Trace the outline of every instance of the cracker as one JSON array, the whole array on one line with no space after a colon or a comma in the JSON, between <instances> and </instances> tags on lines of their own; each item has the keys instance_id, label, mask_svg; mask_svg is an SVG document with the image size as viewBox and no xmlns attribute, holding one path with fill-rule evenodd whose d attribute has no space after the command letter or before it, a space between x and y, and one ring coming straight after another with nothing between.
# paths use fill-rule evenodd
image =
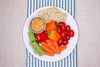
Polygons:
<instances>
[{"instance_id":1,"label":"cracker","mask_svg":"<svg viewBox=\"0 0 100 67\"><path fill-rule=\"evenodd\" d=\"M41 16L45 13L47 13L46 10L47 9L43 9L37 12L39 16Z\"/></svg>"},{"instance_id":2,"label":"cracker","mask_svg":"<svg viewBox=\"0 0 100 67\"><path fill-rule=\"evenodd\" d=\"M43 13L41 17L45 19L47 24L48 23L51 21L50 17L47 13Z\"/></svg>"},{"instance_id":3,"label":"cracker","mask_svg":"<svg viewBox=\"0 0 100 67\"><path fill-rule=\"evenodd\" d=\"M66 20L67 14L65 13L54 13L56 12L52 13L51 14L50 16L51 20L57 21L57 23L61 22L65 22Z\"/></svg>"},{"instance_id":4,"label":"cracker","mask_svg":"<svg viewBox=\"0 0 100 67\"><path fill-rule=\"evenodd\" d=\"M64 13L63 23L64 22L66 22L67 14L68 13Z\"/></svg>"},{"instance_id":5,"label":"cracker","mask_svg":"<svg viewBox=\"0 0 100 67\"><path fill-rule=\"evenodd\" d=\"M52 7L50 8L44 9L37 12L39 16L46 20L46 23L48 23L52 20L57 21L57 23L61 22L65 22L67 17L67 14L66 13L62 13L57 7Z\"/></svg>"},{"instance_id":6,"label":"cracker","mask_svg":"<svg viewBox=\"0 0 100 67\"><path fill-rule=\"evenodd\" d=\"M47 13L56 12L62 13L61 12L57 7L50 7L52 8L48 8L46 9Z\"/></svg>"},{"instance_id":7,"label":"cracker","mask_svg":"<svg viewBox=\"0 0 100 67\"><path fill-rule=\"evenodd\" d=\"M47 8L46 10L49 16L51 16L52 12L53 14L57 12L61 13L61 11L56 7L50 7L52 8Z\"/></svg>"}]
</instances>

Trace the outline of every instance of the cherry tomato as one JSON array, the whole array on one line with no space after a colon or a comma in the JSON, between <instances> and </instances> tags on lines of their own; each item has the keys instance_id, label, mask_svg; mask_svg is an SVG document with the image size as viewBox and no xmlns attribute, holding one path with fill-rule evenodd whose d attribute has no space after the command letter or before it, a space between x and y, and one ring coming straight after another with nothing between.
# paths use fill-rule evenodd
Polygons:
<instances>
[{"instance_id":1,"label":"cherry tomato","mask_svg":"<svg viewBox=\"0 0 100 67\"><path fill-rule=\"evenodd\" d=\"M66 26L65 22L60 22L58 23L62 25L60 26L65 25Z\"/></svg>"},{"instance_id":2,"label":"cherry tomato","mask_svg":"<svg viewBox=\"0 0 100 67\"><path fill-rule=\"evenodd\" d=\"M66 32L69 33L70 33L70 26L68 24L66 27Z\"/></svg>"},{"instance_id":3,"label":"cherry tomato","mask_svg":"<svg viewBox=\"0 0 100 67\"><path fill-rule=\"evenodd\" d=\"M57 42L60 47L63 43L63 39L59 39Z\"/></svg>"},{"instance_id":4,"label":"cherry tomato","mask_svg":"<svg viewBox=\"0 0 100 67\"><path fill-rule=\"evenodd\" d=\"M60 28L61 28L61 25L56 26Z\"/></svg>"},{"instance_id":5,"label":"cherry tomato","mask_svg":"<svg viewBox=\"0 0 100 67\"><path fill-rule=\"evenodd\" d=\"M68 40L70 40L70 36L68 34L66 38Z\"/></svg>"},{"instance_id":6,"label":"cherry tomato","mask_svg":"<svg viewBox=\"0 0 100 67\"><path fill-rule=\"evenodd\" d=\"M63 45L67 45L68 44L68 40L64 40L63 43Z\"/></svg>"},{"instance_id":7,"label":"cherry tomato","mask_svg":"<svg viewBox=\"0 0 100 67\"><path fill-rule=\"evenodd\" d=\"M74 35L74 31L72 30L70 30L70 37L73 37Z\"/></svg>"},{"instance_id":8,"label":"cherry tomato","mask_svg":"<svg viewBox=\"0 0 100 67\"><path fill-rule=\"evenodd\" d=\"M64 25L62 25L61 28L64 33L66 30L66 26Z\"/></svg>"},{"instance_id":9,"label":"cherry tomato","mask_svg":"<svg viewBox=\"0 0 100 67\"><path fill-rule=\"evenodd\" d=\"M67 36L70 36L70 32L69 33L68 31Z\"/></svg>"},{"instance_id":10,"label":"cherry tomato","mask_svg":"<svg viewBox=\"0 0 100 67\"><path fill-rule=\"evenodd\" d=\"M66 38L66 36L65 32L62 32L61 34L61 38L64 39Z\"/></svg>"},{"instance_id":11,"label":"cherry tomato","mask_svg":"<svg viewBox=\"0 0 100 67\"><path fill-rule=\"evenodd\" d=\"M60 35L61 33L61 28L59 27L57 27L57 31Z\"/></svg>"}]
</instances>

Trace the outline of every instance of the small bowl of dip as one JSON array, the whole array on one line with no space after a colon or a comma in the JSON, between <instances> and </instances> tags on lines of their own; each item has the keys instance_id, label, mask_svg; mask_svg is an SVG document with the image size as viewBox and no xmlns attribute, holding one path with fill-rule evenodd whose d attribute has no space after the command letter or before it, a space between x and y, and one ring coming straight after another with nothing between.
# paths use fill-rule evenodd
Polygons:
<instances>
[{"instance_id":1,"label":"small bowl of dip","mask_svg":"<svg viewBox=\"0 0 100 67\"><path fill-rule=\"evenodd\" d=\"M46 27L46 23L45 20L39 17L35 17L37 18L33 18L30 23L30 27L33 32L36 33L40 33L44 31Z\"/></svg>"}]
</instances>

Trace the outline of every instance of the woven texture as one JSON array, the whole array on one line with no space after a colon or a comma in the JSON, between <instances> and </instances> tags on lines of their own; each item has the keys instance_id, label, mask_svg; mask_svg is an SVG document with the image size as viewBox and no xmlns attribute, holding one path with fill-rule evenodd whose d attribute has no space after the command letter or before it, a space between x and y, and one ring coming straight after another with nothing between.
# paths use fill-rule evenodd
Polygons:
<instances>
[{"instance_id":1,"label":"woven texture","mask_svg":"<svg viewBox=\"0 0 100 67\"><path fill-rule=\"evenodd\" d=\"M52 62L48 62L44 61L38 59L32 55L31 54L27 49L26 47L26 67L77 67L77 44L75 48L73 51L70 55L63 59L59 61ZM73 17L75 20L75 0L27 0L27 19L31 14L31 13L38 9L42 7L49 6L56 6L64 9L70 13Z\"/></svg>"}]
</instances>

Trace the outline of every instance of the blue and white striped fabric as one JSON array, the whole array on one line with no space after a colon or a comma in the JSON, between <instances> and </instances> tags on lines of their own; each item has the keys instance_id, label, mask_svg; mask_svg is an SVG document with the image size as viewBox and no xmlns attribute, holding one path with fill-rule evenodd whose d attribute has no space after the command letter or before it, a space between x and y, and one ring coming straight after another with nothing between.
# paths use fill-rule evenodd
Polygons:
<instances>
[{"instance_id":1,"label":"blue and white striped fabric","mask_svg":"<svg viewBox=\"0 0 100 67\"><path fill-rule=\"evenodd\" d=\"M32 55L31 54L27 49L26 47L26 67L77 67L77 44L76 46L72 53L68 56L60 61L52 62L50 62L42 61L36 58ZM31 14L31 13L38 9L42 7L49 6L56 6L64 9L70 13L73 17L75 20L75 0L27 0L27 19Z\"/></svg>"}]
</instances>

